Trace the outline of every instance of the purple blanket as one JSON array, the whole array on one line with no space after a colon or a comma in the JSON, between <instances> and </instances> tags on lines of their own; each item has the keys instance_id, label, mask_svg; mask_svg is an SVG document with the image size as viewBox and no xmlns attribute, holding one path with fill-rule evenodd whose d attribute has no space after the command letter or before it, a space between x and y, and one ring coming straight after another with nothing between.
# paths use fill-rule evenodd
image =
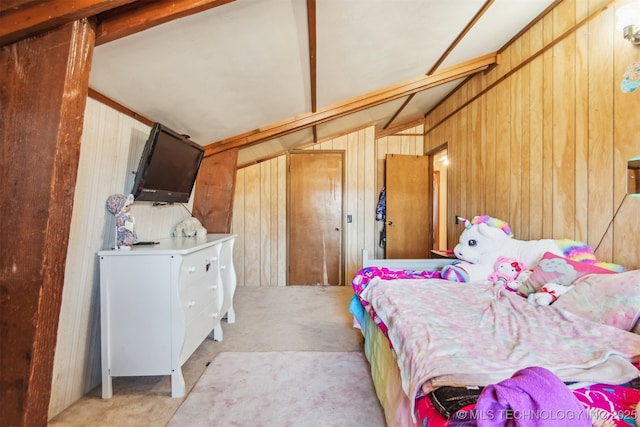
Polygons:
<instances>
[{"instance_id":1,"label":"purple blanket","mask_svg":"<svg viewBox=\"0 0 640 427\"><path fill-rule=\"evenodd\" d=\"M465 414L457 423L454 419L452 425L458 425L484 427L493 427L497 426L512 427L524 426L531 427L557 426L578 427L591 427L592 423L587 411L565 384L560 379L547 369L540 367L529 367L518 371L510 378L484 388L478 399L476 406L469 414Z\"/></svg>"}]
</instances>

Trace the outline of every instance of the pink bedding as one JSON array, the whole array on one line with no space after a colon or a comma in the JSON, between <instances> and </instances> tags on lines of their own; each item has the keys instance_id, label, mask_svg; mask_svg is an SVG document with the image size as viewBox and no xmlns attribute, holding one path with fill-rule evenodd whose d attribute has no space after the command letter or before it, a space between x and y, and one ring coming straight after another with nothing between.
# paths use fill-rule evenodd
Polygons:
<instances>
[{"instance_id":1,"label":"pink bedding","mask_svg":"<svg viewBox=\"0 0 640 427\"><path fill-rule=\"evenodd\" d=\"M640 393L637 389L616 385L591 384L574 390L574 394L584 405L595 426L627 426L634 425L635 404L640 400ZM445 418L432 406L428 393L434 386L418 387L425 379L422 374L412 381L409 373L417 368L411 367L413 358L418 358L414 355L405 355L398 358L401 372L404 377L405 392L409 395L415 395L415 413L419 425L432 427L462 425L474 415L468 412L474 405L470 405L458 412L458 420ZM374 284L382 279L439 277L439 272L426 272L406 270L396 271L374 267L369 267L356 275L352 284L365 309L376 322L382 332L389 338L389 332L383 319L393 326L393 320L389 321L389 314L382 305L376 306L371 297L375 292L363 292L373 280ZM640 353L640 347L634 340L630 345L623 344L611 354L618 352L623 358L630 357L630 353ZM394 331L390 340L391 348L404 347L405 345ZM443 355L430 361L430 369L438 364ZM396 307L392 310L405 312L407 307ZM608 336L604 338L620 341L619 337ZM609 354L602 353L600 359L607 359ZM426 281L427 283L442 282L442 280ZM420 331L425 325L412 328ZM415 301L415 289L410 293ZM419 345L424 348L427 340ZM420 304L426 305L429 303L423 300ZM405 280L405 285L414 281ZM539 416L548 416L545 414L535 414ZM443 308L444 312L452 308Z\"/></svg>"}]
</instances>

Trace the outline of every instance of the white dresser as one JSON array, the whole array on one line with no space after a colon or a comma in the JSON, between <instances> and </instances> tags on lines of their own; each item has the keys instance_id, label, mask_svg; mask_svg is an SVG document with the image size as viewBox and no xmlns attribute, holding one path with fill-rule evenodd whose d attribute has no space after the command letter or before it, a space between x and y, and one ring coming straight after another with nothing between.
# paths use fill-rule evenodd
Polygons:
<instances>
[{"instance_id":1,"label":"white dresser","mask_svg":"<svg viewBox=\"0 0 640 427\"><path fill-rule=\"evenodd\" d=\"M220 321L226 315L228 323L234 322L233 297L236 285L236 276L233 264L233 250L236 234L209 234L205 237L193 238L182 237L159 239L159 244L151 246L135 246L128 250L107 250L98 252L100 264L101 343L102 347L102 398L112 397L112 377L127 376L171 375L171 397L185 396L185 384L181 367L194 351L212 331L214 340L221 341L223 336Z\"/></svg>"}]
</instances>

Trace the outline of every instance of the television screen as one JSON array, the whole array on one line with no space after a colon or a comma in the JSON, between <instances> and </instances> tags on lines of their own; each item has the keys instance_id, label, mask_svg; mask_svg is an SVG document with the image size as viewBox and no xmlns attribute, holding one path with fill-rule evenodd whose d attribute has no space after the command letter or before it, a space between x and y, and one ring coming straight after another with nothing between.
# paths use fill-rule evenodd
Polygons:
<instances>
[{"instance_id":1,"label":"television screen","mask_svg":"<svg viewBox=\"0 0 640 427\"><path fill-rule=\"evenodd\" d=\"M173 203L187 203L190 197L204 153L203 147L163 125L159 123L154 123L140 160L132 192L136 201L147 201Z\"/></svg>"}]
</instances>

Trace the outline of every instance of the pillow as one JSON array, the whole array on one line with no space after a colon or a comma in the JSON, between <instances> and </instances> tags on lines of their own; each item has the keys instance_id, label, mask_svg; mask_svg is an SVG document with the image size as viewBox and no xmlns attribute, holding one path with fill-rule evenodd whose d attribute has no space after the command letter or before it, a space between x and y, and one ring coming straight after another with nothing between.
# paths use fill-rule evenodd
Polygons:
<instances>
[{"instance_id":1,"label":"pillow","mask_svg":"<svg viewBox=\"0 0 640 427\"><path fill-rule=\"evenodd\" d=\"M579 278L588 274L612 274L616 272L598 266L588 262L584 262L574 261L552 253L546 252L532 272L528 279L524 282L528 291L536 291L540 289L547 283L554 283L565 286L571 285Z\"/></svg>"},{"instance_id":2,"label":"pillow","mask_svg":"<svg viewBox=\"0 0 640 427\"><path fill-rule=\"evenodd\" d=\"M631 331L640 316L640 270L632 270L626 272L614 274L594 274L583 278L577 282L571 290L562 296L554 303L553 307L563 309L579 316L598 323L605 324L629 331Z\"/></svg>"}]
</instances>

